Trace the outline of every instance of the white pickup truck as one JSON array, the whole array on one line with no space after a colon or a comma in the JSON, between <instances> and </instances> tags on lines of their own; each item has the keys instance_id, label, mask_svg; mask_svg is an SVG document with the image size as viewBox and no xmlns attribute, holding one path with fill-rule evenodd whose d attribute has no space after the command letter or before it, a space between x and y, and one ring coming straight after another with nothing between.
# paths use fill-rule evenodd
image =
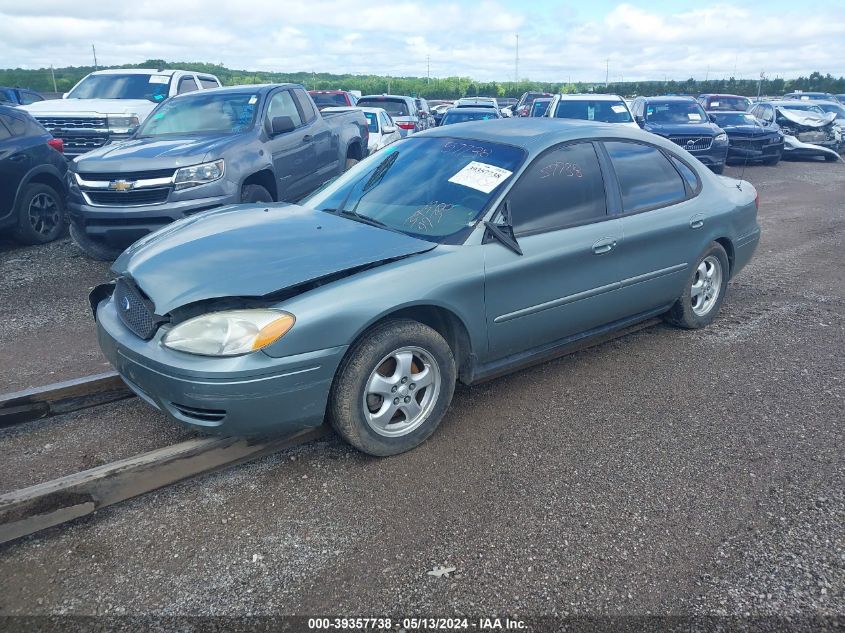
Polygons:
<instances>
[{"instance_id":1,"label":"white pickup truck","mask_svg":"<svg viewBox=\"0 0 845 633\"><path fill-rule=\"evenodd\" d=\"M22 107L38 120L55 137L64 140L64 153L69 157L77 156L110 143L127 138L159 103L171 96L193 91L220 87L220 81L213 75L180 70L134 69L98 70L86 76L59 100L46 100Z\"/></svg>"}]
</instances>

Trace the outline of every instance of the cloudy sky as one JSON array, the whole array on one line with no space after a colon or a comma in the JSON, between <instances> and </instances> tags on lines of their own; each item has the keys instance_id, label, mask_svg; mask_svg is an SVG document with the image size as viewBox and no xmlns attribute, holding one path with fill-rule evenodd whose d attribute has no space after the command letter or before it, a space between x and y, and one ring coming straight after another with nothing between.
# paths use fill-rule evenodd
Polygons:
<instances>
[{"instance_id":1,"label":"cloudy sky","mask_svg":"<svg viewBox=\"0 0 845 633\"><path fill-rule=\"evenodd\" d=\"M611 80L724 77L756 78L762 69L770 77L792 77L817 70L838 76L845 74L845 0L768 0L724 1L652 0L648 3L599 0L416 0L255 0L236 2L220 0L133 0L129 2L78 0L0 0L0 67L37 67L91 64L91 43L95 44L100 64L109 65L155 59L220 62L231 68L285 71L314 71L426 76L428 59L432 76L466 75L481 80L514 80L516 33L519 37L519 76L541 81L604 80L607 64Z\"/></svg>"}]
</instances>

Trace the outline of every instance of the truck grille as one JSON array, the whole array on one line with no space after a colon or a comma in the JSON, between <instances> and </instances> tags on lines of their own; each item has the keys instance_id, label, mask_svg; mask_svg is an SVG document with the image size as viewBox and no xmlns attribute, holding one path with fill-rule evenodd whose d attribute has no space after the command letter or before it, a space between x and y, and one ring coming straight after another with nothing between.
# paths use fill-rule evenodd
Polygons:
<instances>
[{"instance_id":1,"label":"truck grille","mask_svg":"<svg viewBox=\"0 0 845 633\"><path fill-rule=\"evenodd\" d=\"M79 172L79 176L86 181L113 181L120 180L133 181L164 178L169 178L173 176L176 168L121 173L115 172Z\"/></svg>"},{"instance_id":2,"label":"truck grille","mask_svg":"<svg viewBox=\"0 0 845 633\"><path fill-rule=\"evenodd\" d=\"M125 326L142 339L149 340L154 334L162 320L154 314L148 300L142 296L141 292L130 279L122 277L117 280L113 297L118 315Z\"/></svg>"},{"instance_id":3,"label":"truck grille","mask_svg":"<svg viewBox=\"0 0 845 633\"><path fill-rule=\"evenodd\" d=\"M84 194L93 205L106 206L138 206L162 203L166 201L170 191L169 187L158 188L142 189L131 191L84 190Z\"/></svg>"},{"instance_id":4,"label":"truck grille","mask_svg":"<svg viewBox=\"0 0 845 633\"><path fill-rule=\"evenodd\" d=\"M43 126L49 130L58 128L64 130L90 130L94 129L103 130L107 130L108 126L107 119L103 117L42 117L35 116L36 120Z\"/></svg>"},{"instance_id":5,"label":"truck grille","mask_svg":"<svg viewBox=\"0 0 845 633\"><path fill-rule=\"evenodd\" d=\"M670 136L669 139L676 144L682 147L688 151L698 151L710 149L713 140L712 137L692 136Z\"/></svg>"},{"instance_id":6,"label":"truck grille","mask_svg":"<svg viewBox=\"0 0 845 633\"><path fill-rule=\"evenodd\" d=\"M66 155L73 156L79 155L103 146L109 141L108 136L104 135L92 135L88 136L76 135L63 135L60 130L52 130L53 136L63 139L64 145L64 152Z\"/></svg>"}]
</instances>

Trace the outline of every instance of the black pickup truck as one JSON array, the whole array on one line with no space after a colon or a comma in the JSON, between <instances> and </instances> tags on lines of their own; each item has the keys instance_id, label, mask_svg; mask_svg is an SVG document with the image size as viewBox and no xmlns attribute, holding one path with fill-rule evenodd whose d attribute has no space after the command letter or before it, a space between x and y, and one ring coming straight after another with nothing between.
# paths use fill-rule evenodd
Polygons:
<instances>
[{"instance_id":1,"label":"black pickup truck","mask_svg":"<svg viewBox=\"0 0 845 633\"><path fill-rule=\"evenodd\" d=\"M174 220L219 206L244 202L294 201L303 197L366 156L369 133L366 118L361 110L321 114L302 85L289 84L237 86L193 92L171 98L159 105L128 140L94 150L75 159L71 164L68 205L73 238L91 258L113 260L127 245Z\"/></svg>"}]
</instances>

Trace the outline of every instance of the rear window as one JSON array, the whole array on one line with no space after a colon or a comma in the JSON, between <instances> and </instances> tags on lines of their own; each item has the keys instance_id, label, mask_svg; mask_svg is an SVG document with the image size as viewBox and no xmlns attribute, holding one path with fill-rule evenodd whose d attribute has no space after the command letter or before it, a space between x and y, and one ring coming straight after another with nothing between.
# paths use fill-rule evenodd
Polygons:
<instances>
[{"instance_id":1,"label":"rear window","mask_svg":"<svg viewBox=\"0 0 845 633\"><path fill-rule=\"evenodd\" d=\"M356 103L360 107L376 107L384 109L391 117L398 117L409 116L410 112L407 104L404 100L400 100L385 98L363 98Z\"/></svg>"},{"instance_id":2,"label":"rear window","mask_svg":"<svg viewBox=\"0 0 845 633\"><path fill-rule=\"evenodd\" d=\"M708 117L698 102L685 100L683 101L651 102L646 103L646 119L652 123L665 124L698 124L708 122Z\"/></svg>"},{"instance_id":3,"label":"rear window","mask_svg":"<svg viewBox=\"0 0 845 633\"><path fill-rule=\"evenodd\" d=\"M561 99L555 110L555 118L577 119L613 123L625 123L633 121L623 101L593 100L573 100Z\"/></svg>"},{"instance_id":4,"label":"rear window","mask_svg":"<svg viewBox=\"0 0 845 633\"><path fill-rule=\"evenodd\" d=\"M469 112L455 111L447 113L442 120L441 125L445 125L478 120L487 120L499 118L493 110L489 112Z\"/></svg>"},{"instance_id":5,"label":"rear window","mask_svg":"<svg viewBox=\"0 0 845 633\"><path fill-rule=\"evenodd\" d=\"M346 106L350 105L345 94L341 93L331 93L309 92L313 100L318 107L318 108L342 106Z\"/></svg>"},{"instance_id":6,"label":"rear window","mask_svg":"<svg viewBox=\"0 0 845 633\"><path fill-rule=\"evenodd\" d=\"M364 113L368 123L368 130L372 133L376 133L379 131L376 113L370 112L366 112Z\"/></svg>"}]
</instances>

